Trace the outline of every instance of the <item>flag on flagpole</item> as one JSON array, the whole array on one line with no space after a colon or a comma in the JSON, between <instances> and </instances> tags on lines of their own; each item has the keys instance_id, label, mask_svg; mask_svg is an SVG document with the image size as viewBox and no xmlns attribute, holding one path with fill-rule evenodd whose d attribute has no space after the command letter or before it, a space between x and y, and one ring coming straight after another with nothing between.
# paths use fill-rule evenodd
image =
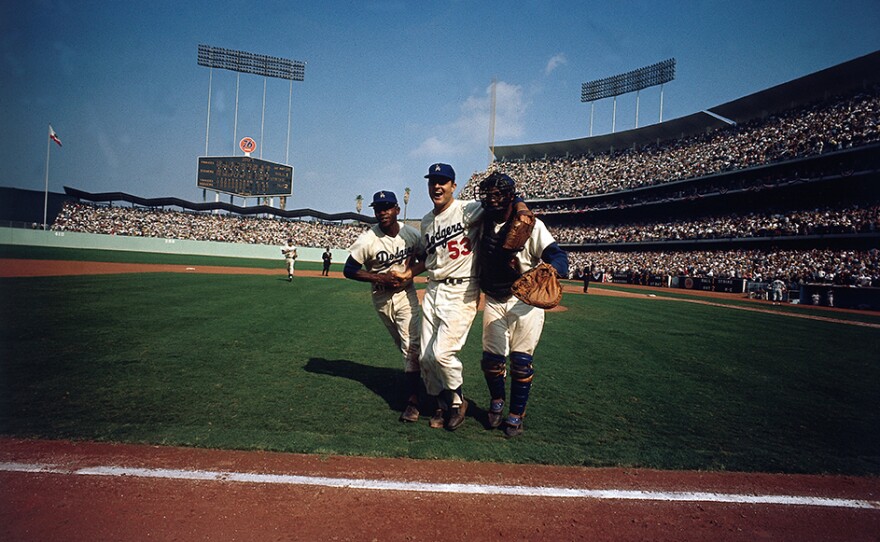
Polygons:
<instances>
[{"instance_id":1,"label":"flag on flagpole","mask_svg":"<svg viewBox=\"0 0 880 542\"><path fill-rule=\"evenodd\" d=\"M49 125L49 138L60 146L61 148L62 144L59 138L53 129L51 125Z\"/></svg>"}]
</instances>

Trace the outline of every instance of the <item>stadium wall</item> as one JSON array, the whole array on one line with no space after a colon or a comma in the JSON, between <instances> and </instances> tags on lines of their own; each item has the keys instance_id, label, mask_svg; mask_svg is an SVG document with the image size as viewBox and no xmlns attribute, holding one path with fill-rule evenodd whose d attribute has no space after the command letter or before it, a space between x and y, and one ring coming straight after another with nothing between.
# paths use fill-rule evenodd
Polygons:
<instances>
[{"instance_id":1,"label":"stadium wall","mask_svg":"<svg viewBox=\"0 0 880 542\"><path fill-rule=\"evenodd\" d=\"M156 253L278 260L282 260L280 246L170 239L108 235L73 232L48 231L28 229L0 227L0 244L9 245L83 249L110 250ZM298 261L321 262L324 248L298 247ZM336 264L345 262L348 255L347 251L340 249L332 249L333 259Z\"/></svg>"}]
</instances>

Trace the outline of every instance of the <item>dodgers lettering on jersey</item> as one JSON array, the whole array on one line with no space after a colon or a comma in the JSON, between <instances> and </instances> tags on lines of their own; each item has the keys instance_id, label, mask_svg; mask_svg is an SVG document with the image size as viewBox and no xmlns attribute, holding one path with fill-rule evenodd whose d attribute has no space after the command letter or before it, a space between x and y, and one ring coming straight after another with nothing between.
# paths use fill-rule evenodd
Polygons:
<instances>
[{"instance_id":1,"label":"dodgers lettering on jersey","mask_svg":"<svg viewBox=\"0 0 880 542\"><path fill-rule=\"evenodd\" d=\"M376 225L362 234L349 249L352 257L370 272L381 273L386 273L392 270L403 272L406 267L406 260L416 252L420 245L420 234L416 229L405 224L401 224L400 232L394 237L388 236Z\"/></svg>"},{"instance_id":2,"label":"dodgers lettering on jersey","mask_svg":"<svg viewBox=\"0 0 880 542\"><path fill-rule=\"evenodd\" d=\"M454 200L447 209L437 216L430 212L421 220L422 251L426 256L426 266L428 278L432 280L440 280L448 278L468 278L477 276L478 264L476 254L483 211L480 201L466 201Z\"/></svg>"},{"instance_id":3,"label":"dodgers lettering on jersey","mask_svg":"<svg viewBox=\"0 0 880 542\"><path fill-rule=\"evenodd\" d=\"M374 266L371 271L380 273L387 272L395 265L404 262L414 253L415 247L403 247L394 252L390 252L386 250L381 250L376 253Z\"/></svg>"}]
</instances>

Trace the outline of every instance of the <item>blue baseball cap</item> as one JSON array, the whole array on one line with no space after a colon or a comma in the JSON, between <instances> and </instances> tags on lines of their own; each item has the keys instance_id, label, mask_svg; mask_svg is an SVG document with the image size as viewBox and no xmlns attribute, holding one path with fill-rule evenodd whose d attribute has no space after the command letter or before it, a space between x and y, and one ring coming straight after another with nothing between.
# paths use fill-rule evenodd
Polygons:
<instances>
[{"instance_id":1,"label":"blue baseball cap","mask_svg":"<svg viewBox=\"0 0 880 542\"><path fill-rule=\"evenodd\" d=\"M438 177L445 178L450 180L455 181L455 174L454 169L450 165L442 163L437 163L430 166L427 175L425 175L425 178L429 179L433 177Z\"/></svg>"},{"instance_id":2,"label":"blue baseball cap","mask_svg":"<svg viewBox=\"0 0 880 542\"><path fill-rule=\"evenodd\" d=\"M394 192L388 191L381 191L374 194L373 201L370 205L371 207L382 206L393 206L398 204L398 201Z\"/></svg>"}]
</instances>

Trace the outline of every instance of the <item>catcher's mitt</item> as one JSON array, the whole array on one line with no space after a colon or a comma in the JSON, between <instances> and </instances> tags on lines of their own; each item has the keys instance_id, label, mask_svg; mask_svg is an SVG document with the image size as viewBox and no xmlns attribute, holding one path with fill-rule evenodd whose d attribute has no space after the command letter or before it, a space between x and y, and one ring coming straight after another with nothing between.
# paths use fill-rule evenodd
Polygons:
<instances>
[{"instance_id":1,"label":"catcher's mitt","mask_svg":"<svg viewBox=\"0 0 880 542\"><path fill-rule=\"evenodd\" d=\"M555 308L560 303L562 296L562 287L556 269L543 261L536 267L526 272L514 282L511 288L512 292L517 298L530 305L545 309Z\"/></svg>"},{"instance_id":2,"label":"catcher's mitt","mask_svg":"<svg viewBox=\"0 0 880 542\"><path fill-rule=\"evenodd\" d=\"M502 247L506 250L520 251L524 248L531 234L535 224L535 217L531 214L521 212L514 215Z\"/></svg>"}]
</instances>

